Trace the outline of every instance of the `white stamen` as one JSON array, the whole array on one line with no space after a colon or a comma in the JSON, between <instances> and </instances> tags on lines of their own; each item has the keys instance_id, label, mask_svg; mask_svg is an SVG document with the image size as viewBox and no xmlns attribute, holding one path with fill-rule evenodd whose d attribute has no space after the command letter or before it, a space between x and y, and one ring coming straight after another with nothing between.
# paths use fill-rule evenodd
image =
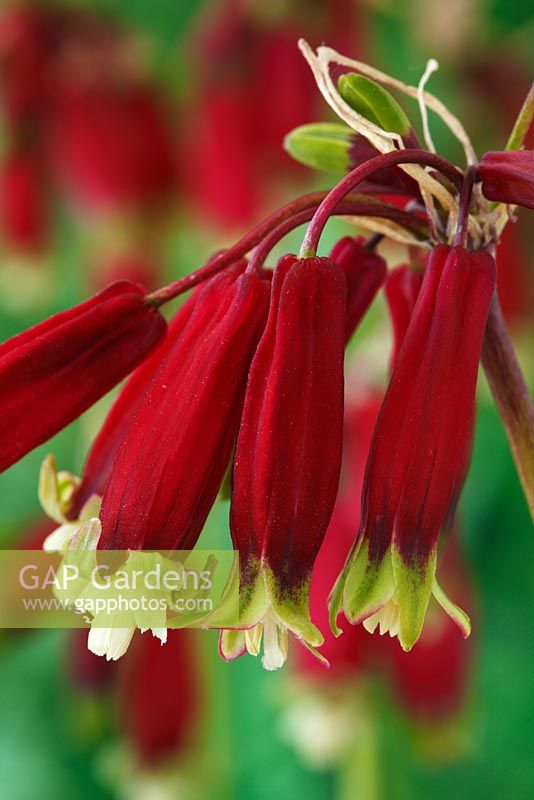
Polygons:
<instances>
[{"instance_id":1,"label":"white stamen","mask_svg":"<svg viewBox=\"0 0 534 800\"><path fill-rule=\"evenodd\" d=\"M92 627L89 633L88 640L88 649L96 655L101 656L105 656L107 660L117 660L125 654L128 648L136 628L102 628Z\"/></svg>"},{"instance_id":2,"label":"white stamen","mask_svg":"<svg viewBox=\"0 0 534 800\"><path fill-rule=\"evenodd\" d=\"M379 610L363 621L363 626L370 634L374 633L378 627L381 636L387 633L392 637L398 635L399 625L399 618L398 607L394 599L391 599Z\"/></svg>"},{"instance_id":3,"label":"white stamen","mask_svg":"<svg viewBox=\"0 0 534 800\"><path fill-rule=\"evenodd\" d=\"M437 153L431 136L428 121L427 105L425 99L425 87L432 74L439 69L439 63L433 58L428 60L425 71L419 82L417 92L417 98L421 115L423 128L423 133L427 149L433 153Z\"/></svg>"},{"instance_id":4,"label":"white stamen","mask_svg":"<svg viewBox=\"0 0 534 800\"><path fill-rule=\"evenodd\" d=\"M269 610L263 620L263 653L262 664L265 669L271 671L281 668L284 664L287 657L288 641L288 630L281 626L273 612Z\"/></svg>"}]
</instances>

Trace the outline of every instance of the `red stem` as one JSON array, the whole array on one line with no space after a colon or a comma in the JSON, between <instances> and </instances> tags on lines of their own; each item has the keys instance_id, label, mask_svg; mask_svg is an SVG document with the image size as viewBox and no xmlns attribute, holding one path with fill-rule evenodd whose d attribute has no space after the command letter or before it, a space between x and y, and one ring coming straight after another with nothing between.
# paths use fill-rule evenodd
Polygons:
<instances>
[{"instance_id":1,"label":"red stem","mask_svg":"<svg viewBox=\"0 0 534 800\"><path fill-rule=\"evenodd\" d=\"M348 197L334 209L334 216L368 216L392 219L410 229L414 230L424 238L425 234L423 225L414 224L417 219L411 214L396 207L374 202L353 201ZM265 237L254 253L247 268L249 272L260 270L270 252L285 235L299 226L311 220L317 207L301 211L283 222Z\"/></svg>"},{"instance_id":2,"label":"red stem","mask_svg":"<svg viewBox=\"0 0 534 800\"><path fill-rule=\"evenodd\" d=\"M531 514L534 520L534 406L513 348L497 296L495 293L490 309L485 335L482 356L482 363L508 438L510 446Z\"/></svg>"},{"instance_id":3,"label":"red stem","mask_svg":"<svg viewBox=\"0 0 534 800\"><path fill-rule=\"evenodd\" d=\"M315 255L320 237L327 221L343 198L360 183L376 171L404 164L418 164L431 167L445 175L454 185L460 191L462 186L462 173L447 160L430 152L415 149L409 149L378 155L355 168L336 185L321 203L308 228L300 252L301 257L310 257Z\"/></svg>"},{"instance_id":4,"label":"red stem","mask_svg":"<svg viewBox=\"0 0 534 800\"><path fill-rule=\"evenodd\" d=\"M460 196L458 217L456 237L454 242L455 246L466 247L468 242L468 232L469 216L472 196L473 186L478 179L475 167L469 167L465 172Z\"/></svg>"},{"instance_id":5,"label":"red stem","mask_svg":"<svg viewBox=\"0 0 534 800\"><path fill-rule=\"evenodd\" d=\"M205 265L171 284L161 288L146 296L146 301L158 307L187 291L243 257L263 240L273 230L287 220L304 211L310 211L310 218L328 194L327 190L307 194L293 200L280 208L252 229L233 246L214 257ZM395 207L375 202L368 202L353 200L352 203L361 203L358 212L346 212L364 215L390 217L414 229L415 218ZM424 236L423 228L420 233Z\"/></svg>"},{"instance_id":6,"label":"red stem","mask_svg":"<svg viewBox=\"0 0 534 800\"><path fill-rule=\"evenodd\" d=\"M327 195L326 190L307 194L293 200L278 209L241 238L234 246L220 253L200 268L172 283L155 291L147 296L146 300L154 305L159 306L171 300L225 268L244 256L253 248L273 229L286 219L307 208L315 208Z\"/></svg>"}]
</instances>

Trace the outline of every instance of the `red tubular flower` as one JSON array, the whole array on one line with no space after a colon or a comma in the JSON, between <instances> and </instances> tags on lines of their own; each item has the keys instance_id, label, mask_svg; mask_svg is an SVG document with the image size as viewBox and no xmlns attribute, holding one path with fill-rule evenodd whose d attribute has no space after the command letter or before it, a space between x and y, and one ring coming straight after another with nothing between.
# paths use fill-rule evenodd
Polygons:
<instances>
[{"instance_id":1,"label":"red tubular flower","mask_svg":"<svg viewBox=\"0 0 534 800\"><path fill-rule=\"evenodd\" d=\"M350 550L353 540L354 520L359 519L361 493L367 456L374 427L382 399L379 395L370 394L350 405L345 411L343 457L339 494L328 529L314 566L311 584L310 601L311 615L326 638L320 652L332 667L327 671L306 648L298 648L295 653L295 666L299 675L316 680L330 682L353 678L365 668L369 655L369 637L361 627L352 628L338 638L329 630L327 603L330 592Z\"/></svg>"},{"instance_id":2,"label":"red tubular flower","mask_svg":"<svg viewBox=\"0 0 534 800\"><path fill-rule=\"evenodd\" d=\"M360 530L355 546L336 587L331 605L332 624L342 608L351 623L363 622L371 633L379 624L381 632L397 633L404 649L409 650L419 638L430 596L434 595L467 635L470 625L465 614L448 600L435 579L437 544L441 528L447 521L460 493L469 461L475 410L475 393L479 359L490 301L495 287L495 262L489 254L439 245L431 254L417 303L378 418L367 466L363 497Z\"/></svg>"},{"instance_id":3,"label":"red tubular flower","mask_svg":"<svg viewBox=\"0 0 534 800\"><path fill-rule=\"evenodd\" d=\"M39 253L45 245L47 233L47 223L46 202L44 197L41 177L35 161L29 153L14 153L8 156L1 169L0 176L0 228L7 246L20 252Z\"/></svg>"},{"instance_id":4,"label":"red tubular flower","mask_svg":"<svg viewBox=\"0 0 534 800\"><path fill-rule=\"evenodd\" d=\"M223 657L234 658L246 649L256 655L264 635L264 666L270 670L283 665L287 652L288 629L312 648L320 645L324 639L309 617L308 597L312 568L332 514L337 491L341 462L343 415L343 358L345 330L346 281L341 267L329 258L300 259L288 254L279 261L275 271L269 319L252 364L235 455L230 520L233 542L240 555L240 628L247 630L223 631L220 646Z\"/></svg>"},{"instance_id":5,"label":"red tubular flower","mask_svg":"<svg viewBox=\"0 0 534 800\"><path fill-rule=\"evenodd\" d=\"M85 205L99 209L145 205L166 201L175 189L177 173L172 139L162 106L156 94L148 89L134 85L118 90L111 86L98 85L84 90L64 90L56 103L53 128L50 138L57 168L67 188L78 201Z\"/></svg>"},{"instance_id":6,"label":"red tubular flower","mask_svg":"<svg viewBox=\"0 0 534 800\"><path fill-rule=\"evenodd\" d=\"M250 113L247 93L241 86L207 86L202 94L193 118L198 122L191 131L184 149L187 159L183 168L188 177L191 192L200 212L209 215L216 223L226 227L237 227L251 222L256 217L260 204L259 175L255 159L254 140L251 132Z\"/></svg>"},{"instance_id":7,"label":"red tubular flower","mask_svg":"<svg viewBox=\"0 0 534 800\"><path fill-rule=\"evenodd\" d=\"M115 458L110 479L104 493L101 515L102 532L98 544L101 549L191 549L196 542L216 495L229 462L238 427L248 368L264 325L268 304L269 284L256 275L227 270L211 279L201 290L183 331L163 358L133 415Z\"/></svg>"},{"instance_id":8,"label":"red tubular flower","mask_svg":"<svg viewBox=\"0 0 534 800\"><path fill-rule=\"evenodd\" d=\"M144 287L123 281L114 283L84 303L50 318L0 345L0 380L2 403L0 430L3 445L0 460L0 471L5 469L71 422L127 375L164 337L166 330L165 321L156 309L144 300Z\"/></svg>"},{"instance_id":9,"label":"red tubular flower","mask_svg":"<svg viewBox=\"0 0 534 800\"><path fill-rule=\"evenodd\" d=\"M424 272L420 269L415 269L409 265L402 265L390 271L384 287L385 294L388 304L393 330L393 346L391 360L391 368L392 370L398 358L401 346L410 323L422 283Z\"/></svg>"},{"instance_id":10,"label":"red tubular flower","mask_svg":"<svg viewBox=\"0 0 534 800\"><path fill-rule=\"evenodd\" d=\"M198 684L193 631L183 630L169 630L167 645L163 648L158 640L148 635L137 635L117 675L119 723L132 747L139 766L146 768L154 768L171 759L178 759L193 742L198 728L201 706L200 688ZM176 683L176 675L180 676L178 689Z\"/></svg>"},{"instance_id":11,"label":"red tubular flower","mask_svg":"<svg viewBox=\"0 0 534 800\"><path fill-rule=\"evenodd\" d=\"M108 689L117 676L117 664L98 657L87 648L87 630L83 628L70 630L67 642L66 665L71 684L80 692L98 693Z\"/></svg>"},{"instance_id":12,"label":"red tubular flower","mask_svg":"<svg viewBox=\"0 0 534 800\"><path fill-rule=\"evenodd\" d=\"M355 238L347 236L338 241L328 256L343 268L347 282L346 321L346 342L350 339L355 330L383 283L387 273L387 266L385 261L377 254L367 249L363 237Z\"/></svg>"},{"instance_id":13,"label":"red tubular flower","mask_svg":"<svg viewBox=\"0 0 534 800\"><path fill-rule=\"evenodd\" d=\"M515 204L534 209L534 150L517 150L515 151L495 151L484 154L481 162L477 167L477 172L482 182L482 192L487 199L504 203Z\"/></svg>"},{"instance_id":14,"label":"red tubular flower","mask_svg":"<svg viewBox=\"0 0 534 800\"><path fill-rule=\"evenodd\" d=\"M163 344L135 370L123 387L110 410L102 427L91 448L85 464L81 483L76 487L70 500L66 516L72 520L78 519L83 507L92 496L102 497L110 477L116 453L128 429L136 411L146 391L151 384L159 366L163 359L176 345L191 316L201 290L197 289L181 307L169 326L167 336Z\"/></svg>"}]
</instances>

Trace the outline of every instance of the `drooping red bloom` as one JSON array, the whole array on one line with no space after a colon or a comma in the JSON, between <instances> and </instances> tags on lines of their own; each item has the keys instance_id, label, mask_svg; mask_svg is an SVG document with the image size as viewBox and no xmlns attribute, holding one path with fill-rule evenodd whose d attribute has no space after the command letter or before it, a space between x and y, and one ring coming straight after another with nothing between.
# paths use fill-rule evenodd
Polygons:
<instances>
[{"instance_id":1,"label":"drooping red bloom","mask_svg":"<svg viewBox=\"0 0 534 800\"><path fill-rule=\"evenodd\" d=\"M162 105L153 91L137 85L118 87L98 85L92 88L64 90L56 102L53 127L50 137L53 148L54 162L66 188L77 201L89 207L98 209L146 206L167 200L175 189L177 176L172 138Z\"/></svg>"},{"instance_id":2,"label":"drooping red bloom","mask_svg":"<svg viewBox=\"0 0 534 800\"><path fill-rule=\"evenodd\" d=\"M312 120L317 111L317 94L312 75L296 46L300 36L319 42L326 39L334 46L352 44L361 31L360 19L355 25L357 10L348 0L310 1L298 9L292 4L276 8L268 20L250 5L225 0L207 15L196 41L194 60L199 89L195 103L189 140L186 147L189 182L200 211L223 225L241 226L252 221L277 179L286 180L288 172L300 169L287 155L281 147L283 139L294 127Z\"/></svg>"},{"instance_id":3,"label":"drooping red bloom","mask_svg":"<svg viewBox=\"0 0 534 800\"><path fill-rule=\"evenodd\" d=\"M115 456L146 391L149 387L164 357L173 349L186 326L197 301L201 290L197 289L181 307L168 327L168 332L163 344L142 363L133 373L122 388L111 408L104 423L90 449L84 468L81 483L74 491L67 516L71 519L77 519L86 502L94 495L101 497L110 478Z\"/></svg>"},{"instance_id":4,"label":"drooping red bloom","mask_svg":"<svg viewBox=\"0 0 534 800\"><path fill-rule=\"evenodd\" d=\"M393 345L391 359L391 368L392 370L398 358L399 352L410 323L422 283L424 274L422 269L417 269L409 265L402 265L390 271L384 288L389 309L393 331Z\"/></svg>"},{"instance_id":5,"label":"drooping red bloom","mask_svg":"<svg viewBox=\"0 0 534 800\"><path fill-rule=\"evenodd\" d=\"M155 307L145 301L143 287L124 281L112 284L89 300L64 312L57 314L0 345L1 423L2 453L0 457L0 471L5 469L67 425L112 388L146 357L165 335L166 323Z\"/></svg>"},{"instance_id":6,"label":"drooping red bloom","mask_svg":"<svg viewBox=\"0 0 534 800\"><path fill-rule=\"evenodd\" d=\"M325 640L320 652L330 664L330 670L326 670L312 653L302 647L295 650L295 666L299 675L315 680L331 682L354 677L366 668L369 658L370 638L361 626L353 627L337 638L329 629L327 601L339 573L342 569L352 545L355 521L359 519L361 493L366 462L372 435L382 398L379 394L370 394L348 405L345 412L343 458L339 492L328 529L314 566L311 584L310 601L311 616L324 635Z\"/></svg>"},{"instance_id":7,"label":"drooping red bloom","mask_svg":"<svg viewBox=\"0 0 534 800\"><path fill-rule=\"evenodd\" d=\"M192 196L202 213L221 225L235 227L251 222L257 215L260 204L261 184L255 159L254 146L246 94L241 87L225 86L220 87L209 84L198 101L198 108L192 117L195 122L183 151L187 156L183 168L188 177Z\"/></svg>"},{"instance_id":8,"label":"drooping red bloom","mask_svg":"<svg viewBox=\"0 0 534 800\"><path fill-rule=\"evenodd\" d=\"M100 658L89 650L87 646L87 630L83 628L70 630L66 645L66 670L71 683L79 692L99 693L111 687L117 676L117 666L116 662Z\"/></svg>"},{"instance_id":9,"label":"drooping red bloom","mask_svg":"<svg viewBox=\"0 0 534 800\"><path fill-rule=\"evenodd\" d=\"M487 199L511 204L515 204L534 209L534 150L516 150L514 151L497 151L485 153L481 162L477 167L477 173L482 182L482 192Z\"/></svg>"},{"instance_id":10,"label":"drooping red bloom","mask_svg":"<svg viewBox=\"0 0 534 800\"><path fill-rule=\"evenodd\" d=\"M115 74L121 57L117 43L117 31L106 18L87 9L48 4L16 3L5 9L0 18L0 78L4 108L10 125L42 123L49 115L52 103L59 88L69 83L93 80L98 77L109 81L109 74Z\"/></svg>"},{"instance_id":11,"label":"drooping red bloom","mask_svg":"<svg viewBox=\"0 0 534 800\"><path fill-rule=\"evenodd\" d=\"M287 654L288 629L312 648L322 643L322 636L309 618L308 597L312 568L328 526L337 492L341 462L343 414L343 358L345 331L346 280L342 268L329 258L301 259L288 254L279 261L274 274L269 320L251 367L234 462L230 523L233 541L240 556L240 627L247 630L222 632L221 653L227 659L241 654L245 648L257 655L264 634L264 666L268 669L280 668Z\"/></svg>"},{"instance_id":12,"label":"drooping red bloom","mask_svg":"<svg viewBox=\"0 0 534 800\"><path fill-rule=\"evenodd\" d=\"M44 247L47 236L47 212L42 179L38 165L30 153L22 152L14 152L6 157L0 171L0 231L8 248L25 253L39 253Z\"/></svg>"},{"instance_id":13,"label":"drooping red bloom","mask_svg":"<svg viewBox=\"0 0 534 800\"><path fill-rule=\"evenodd\" d=\"M460 493L469 461L475 410L475 392L479 359L489 306L495 287L495 262L487 252L469 252L460 247L450 248L441 244L432 252L410 325L406 334L377 423L366 470L360 531L352 554L338 583L331 609L333 621L341 608L352 623L365 621L368 630L379 628L398 634L403 648L409 650L419 638L431 593L466 632L470 629L465 615L448 600L435 580L437 544L441 528L448 520Z\"/></svg>"},{"instance_id":14,"label":"drooping red bloom","mask_svg":"<svg viewBox=\"0 0 534 800\"><path fill-rule=\"evenodd\" d=\"M204 285L183 330L163 358L133 415L115 458L110 478L104 493L101 515L102 532L98 545L102 549L189 549L194 546L215 498L228 464L237 432L249 364L264 326L268 306L269 284L255 274L241 274L240 268L220 273Z\"/></svg>"},{"instance_id":15,"label":"drooping red bloom","mask_svg":"<svg viewBox=\"0 0 534 800\"><path fill-rule=\"evenodd\" d=\"M147 768L154 768L171 759L179 759L193 742L199 726L201 710L201 697L195 651L195 632L186 629L169 631L165 647L154 637L146 635L136 635L117 677L118 703L118 721L134 752L140 766Z\"/></svg>"},{"instance_id":16,"label":"drooping red bloom","mask_svg":"<svg viewBox=\"0 0 534 800\"><path fill-rule=\"evenodd\" d=\"M387 273L387 265L383 258L374 252L367 249L363 237L356 238L347 236L338 241L331 251L329 257L340 265L343 269L347 282L346 325L346 340L349 340L383 283Z\"/></svg>"}]
</instances>

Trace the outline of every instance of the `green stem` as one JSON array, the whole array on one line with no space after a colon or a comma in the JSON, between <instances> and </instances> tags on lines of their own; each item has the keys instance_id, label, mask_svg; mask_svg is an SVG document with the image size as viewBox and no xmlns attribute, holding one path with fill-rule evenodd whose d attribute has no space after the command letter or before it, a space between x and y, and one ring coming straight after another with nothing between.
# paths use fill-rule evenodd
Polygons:
<instances>
[{"instance_id":1,"label":"green stem","mask_svg":"<svg viewBox=\"0 0 534 800\"><path fill-rule=\"evenodd\" d=\"M526 136L532 123L534 116L534 82L526 96L511 133L505 148L507 150L517 150L522 147Z\"/></svg>"},{"instance_id":2,"label":"green stem","mask_svg":"<svg viewBox=\"0 0 534 800\"><path fill-rule=\"evenodd\" d=\"M382 790L380 777L381 767L377 726L370 703L366 702L359 710L359 718L355 720L355 730L359 732L354 737L350 748L339 768L337 785L336 800L380 800L382 796Z\"/></svg>"},{"instance_id":3,"label":"green stem","mask_svg":"<svg viewBox=\"0 0 534 800\"><path fill-rule=\"evenodd\" d=\"M531 515L534 521L534 406L521 371L500 306L497 295L495 293L490 309L485 335L482 356L482 363L499 412L503 423Z\"/></svg>"}]
</instances>

